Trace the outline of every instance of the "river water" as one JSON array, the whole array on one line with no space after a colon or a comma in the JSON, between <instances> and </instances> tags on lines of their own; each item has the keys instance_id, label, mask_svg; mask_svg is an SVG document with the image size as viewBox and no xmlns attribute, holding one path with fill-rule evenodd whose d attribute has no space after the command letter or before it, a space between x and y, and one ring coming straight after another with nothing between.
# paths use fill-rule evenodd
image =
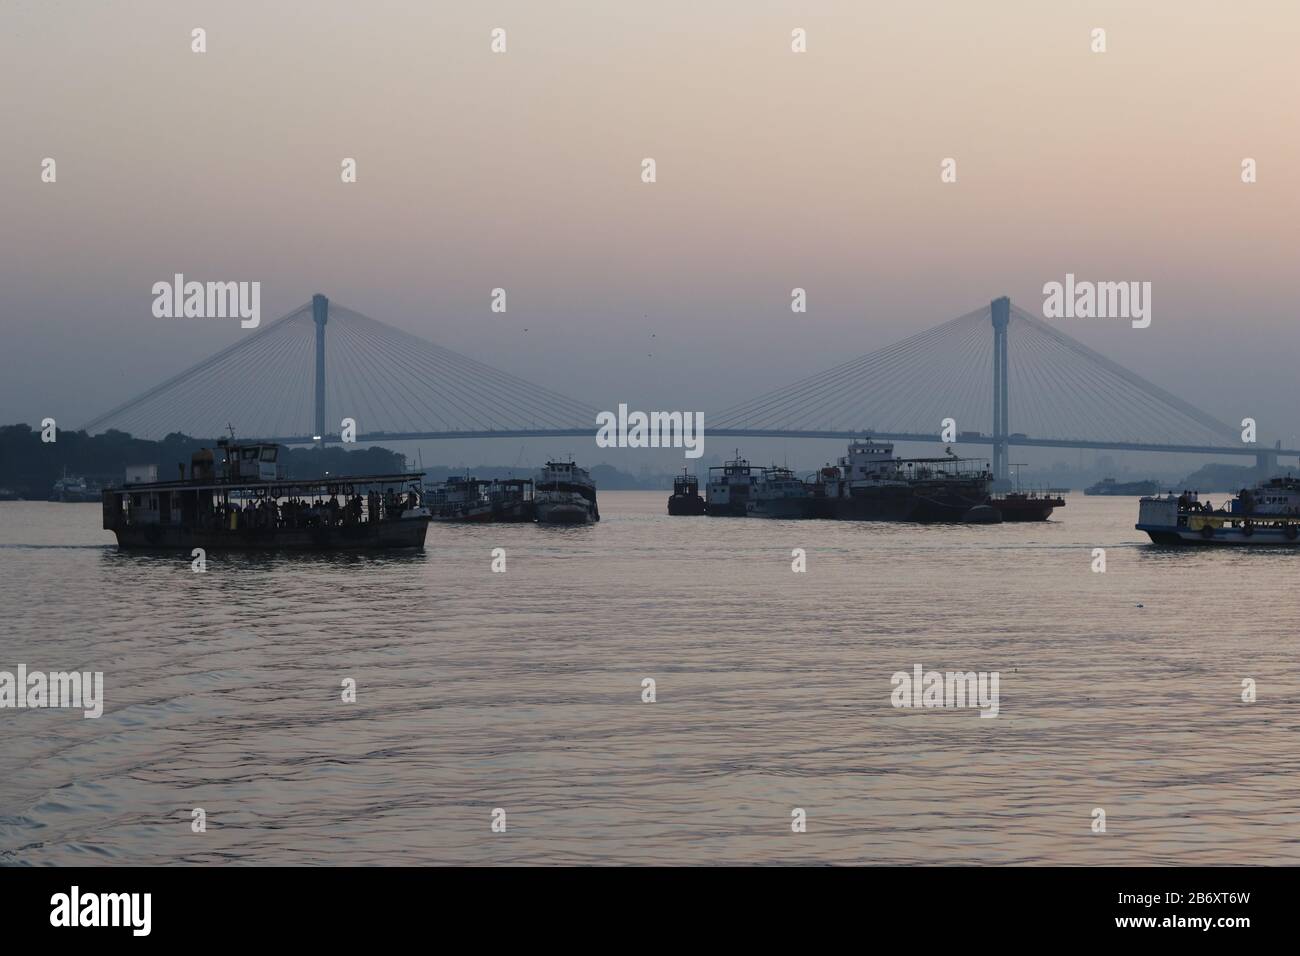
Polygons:
<instances>
[{"instance_id":1,"label":"river water","mask_svg":"<svg viewBox=\"0 0 1300 956\"><path fill-rule=\"evenodd\" d=\"M959 527L667 517L664 493L602 492L600 524L584 528L431 526L424 554L383 556L210 556L206 573L192 572L189 558L118 553L95 504L0 503L0 669L103 671L105 707L99 720L68 709L0 709L0 863L535 864L562 863L916 863L1115 864L1300 863L1300 667L1297 650L1299 552L1154 549L1134 528L1136 500L1074 497L1046 524ZM923 669L999 672L999 712L891 706L892 673ZM505 549L506 572L492 572L492 548ZM807 572L791 571L794 548L806 551ZM1243 679L1256 681L1258 700L1242 702ZM1093 548L1105 548L1106 572L1093 572ZM792 832L794 809L806 812L807 832ZM344 680L356 681L356 702L342 700ZM654 679L655 702L643 702L643 679ZM204 810L205 832L193 832L194 809ZM491 829L496 808L505 812L505 832ZM1105 810L1105 832L1094 832L1095 809Z\"/></svg>"}]
</instances>

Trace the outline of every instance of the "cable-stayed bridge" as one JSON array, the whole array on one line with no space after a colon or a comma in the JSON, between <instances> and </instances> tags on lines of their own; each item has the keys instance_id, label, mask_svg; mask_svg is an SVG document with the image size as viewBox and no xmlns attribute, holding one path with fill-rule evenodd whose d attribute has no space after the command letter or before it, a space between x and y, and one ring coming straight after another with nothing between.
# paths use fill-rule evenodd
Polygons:
<instances>
[{"instance_id":1,"label":"cable-stayed bridge","mask_svg":"<svg viewBox=\"0 0 1300 956\"><path fill-rule=\"evenodd\" d=\"M987 306L704 418L708 437L833 438L873 437L896 441L937 442L945 419L955 421L958 444L992 446L995 477L1006 479L1011 446L1073 448L1253 456L1261 468L1276 467L1277 457L1299 451L1243 443L1238 431L1001 298ZM343 418L356 421L358 442L459 438L595 436L597 408L524 380L316 296L309 302L233 345L85 424L88 433L116 429L146 439L177 432L201 438L223 434L229 422L238 422L239 436L294 444L337 441Z\"/></svg>"}]
</instances>

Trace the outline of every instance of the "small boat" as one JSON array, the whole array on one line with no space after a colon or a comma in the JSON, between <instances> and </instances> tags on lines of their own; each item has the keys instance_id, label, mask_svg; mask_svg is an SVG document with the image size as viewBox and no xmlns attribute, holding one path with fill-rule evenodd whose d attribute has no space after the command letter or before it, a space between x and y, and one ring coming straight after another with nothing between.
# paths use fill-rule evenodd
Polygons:
<instances>
[{"instance_id":1,"label":"small boat","mask_svg":"<svg viewBox=\"0 0 1300 956\"><path fill-rule=\"evenodd\" d=\"M536 520L540 523L553 524L584 524L600 521L596 498L596 487L588 472L572 462L548 461L540 471L534 483L535 491Z\"/></svg>"},{"instance_id":2,"label":"small boat","mask_svg":"<svg viewBox=\"0 0 1300 956\"><path fill-rule=\"evenodd\" d=\"M361 476L331 476L309 479L288 479L278 461L279 445L262 443L238 444L221 438L217 444L220 461L206 448L192 454L189 478L181 465L177 481L131 481L102 491L103 527L115 533L120 548L155 550L246 550L343 551L423 548L430 514L422 504L422 472Z\"/></svg>"},{"instance_id":3,"label":"small boat","mask_svg":"<svg viewBox=\"0 0 1300 956\"><path fill-rule=\"evenodd\" d=\"M1136 529L1147 533L1154 543L1165 545L1248 546L1295 546L1300 543L1300 479L1287 475L1259 482L1252 489L1241 489L1238 495L1216 509L1210 501L1201 502L1197 492L1144 497L1139 501L1139 515Z\"/></svg>"},{"instance_id":4,"label":"small boat","mask_svg":"<svg viewBox=\"0 0 1300 956\"><path fill-rule=\"evenodd\" d=\"M706 504L703 498L699 494L697 477L683 468L683 474L674 478L673 487L673 493L667 501L668 515L679 516L701 515L705 514Z\"/></svg>"}]
</instances>

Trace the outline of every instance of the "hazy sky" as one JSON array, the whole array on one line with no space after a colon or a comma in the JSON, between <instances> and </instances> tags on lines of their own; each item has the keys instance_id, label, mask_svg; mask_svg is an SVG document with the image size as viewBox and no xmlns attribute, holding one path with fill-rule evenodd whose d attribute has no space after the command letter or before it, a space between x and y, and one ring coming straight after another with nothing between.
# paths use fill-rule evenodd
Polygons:
<instances>
[{"instance_id":1,"label":"hazy sky","mask_svg":"<svg viewBox=\"0 0 1300 956\"><path fill-rule=\"evenodd\" d=\"M235 321L154 319L150 286L168 277L261 280L265 321L321 292L370 315L603 408L717 409L970 310L1001 294L1038 313L1043 283L1064 276L1153 282L1153 325L1142 331L1116 320L1059 320L1064 331L1231 423L1252 414L1266 433L1295 434L1300 230L1300 5L1293 2L1041 2L760 2L752 0L621 2L4 2L0 6L0 420L79 424L245 334ZM489 312L489 291L500 285L510 295L507 315ZM791 287L808 289L809 313L790 313ZM508 30L508 54L490 53L491 28ZM358 159L358 183L340 183L342 158ZM957 184L939 182L942 158L958 160ZM792 28L808 30L808 53L790 53ZM656 158L658 183L640 182L641 158ZM1258 183L1240 182L1242 158L1258 160ZM1106 29L1107 53L1089 52L1091 28ZM190 52L192 28L206 28L208 53ZM56 158L58 183L41 183L41 160Z\"/></svg>"}]
</instances>

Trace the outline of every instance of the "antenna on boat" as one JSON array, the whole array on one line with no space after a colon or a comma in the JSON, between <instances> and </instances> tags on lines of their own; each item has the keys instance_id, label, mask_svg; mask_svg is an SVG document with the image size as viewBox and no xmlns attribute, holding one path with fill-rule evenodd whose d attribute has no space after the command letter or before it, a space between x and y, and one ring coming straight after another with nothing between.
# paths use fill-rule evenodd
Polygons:
<instances>
[{"instance_id":1,"label":"antenna on boat","mask_svg":"<svg viewBox=\"0 0 1300 956\"><path fill-rule=\"evenodd\" d=\"M1017 469L1014 473L1016 480L1016 490L1021 491L1021 480L1018 468L1028 467L1028 463L1009 463L1009 467L1013 469Z\"/></svg>"},{"instance_id":2,"label":"antenna on boat","mask_svg":"<svg viewBox=\"0 0 1300 956\"><path fill-rule=\"evenodd\" d=\"M232 424L228 422L227 427L232 441L235 437L235 435Z\"/></svg>"}]
</instances>

